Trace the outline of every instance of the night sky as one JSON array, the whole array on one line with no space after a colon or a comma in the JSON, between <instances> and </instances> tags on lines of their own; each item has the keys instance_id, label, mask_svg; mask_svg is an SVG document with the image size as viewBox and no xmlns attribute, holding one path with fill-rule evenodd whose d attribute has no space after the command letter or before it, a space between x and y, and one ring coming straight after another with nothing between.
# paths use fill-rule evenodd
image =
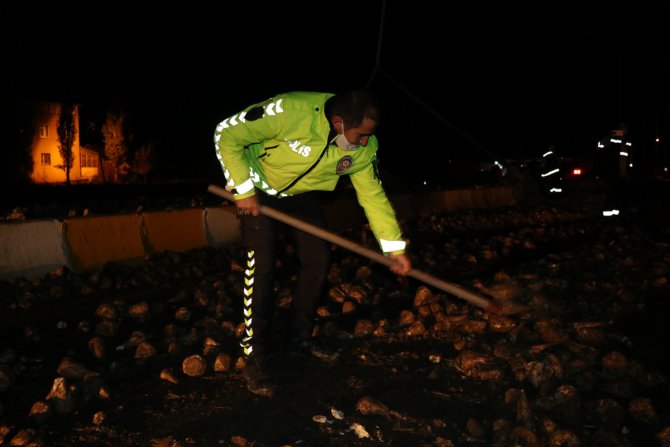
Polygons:
<instances>
[{"instance_id":1,"label":"night sky","mask_svg":"<svg viewBox=\"0 0 670 447\"><path fill-rule=\"evenodd\" d=\"M123 105L131 117L137 138L155 141L160 152L163 177L211 178L220 175L213 151L212 136L216 123L250 104L288 90L320 90L336 92L369 84L385 105L385 121L379 129L381 162L390 176L417 179L425 175L436 177L448 161L535 156L552 143L565 154L584 154L593 150L596 141L623 120L629 125L639 147L650 145L657 132L666 135L670 126L670 8L667 2L602 2L602 6L583 6L586 2L543 2L533 6L492 5L483 2L457 6L431 1L344 0L337 2L286 2L268 1L182 2L170 7L159 1L67 2L4 2L0 8L3 87L13 95L58 100L72 99L80 104L82 120L100 126L112 101Z\"/></svg>"}]
</instances>

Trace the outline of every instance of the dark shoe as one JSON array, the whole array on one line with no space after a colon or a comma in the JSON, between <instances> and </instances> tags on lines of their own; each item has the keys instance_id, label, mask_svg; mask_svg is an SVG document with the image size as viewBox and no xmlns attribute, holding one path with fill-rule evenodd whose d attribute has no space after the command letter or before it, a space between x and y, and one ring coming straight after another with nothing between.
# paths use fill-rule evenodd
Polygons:
<instances>
[{"instance_id":1,"label":"dark shoe","mask_svg":"<svg viewBox=\"0 0 670 447\"><path fill-rule=\"evenodd\" d=\"M276 391L276 386L270 378L263 361L253 355L252 357L247 358L246 363L242 371L242 375L246 382L247 389L254 394L264 397L273 397Z\"/></svg>"},{"instance_id":2,"label":"dark shoe","mask_svg":"<svg viewBox=\"0 0 670 447\"><path fill-rule=\"evenodd\" d=\"M321 343L318 338L301 338L291 337L290 340L289 352L294 355L303 356L311 356L320 360L327 361L336 361L339 357L339 352L326 346Z\"/></svg>"}]
</instances>

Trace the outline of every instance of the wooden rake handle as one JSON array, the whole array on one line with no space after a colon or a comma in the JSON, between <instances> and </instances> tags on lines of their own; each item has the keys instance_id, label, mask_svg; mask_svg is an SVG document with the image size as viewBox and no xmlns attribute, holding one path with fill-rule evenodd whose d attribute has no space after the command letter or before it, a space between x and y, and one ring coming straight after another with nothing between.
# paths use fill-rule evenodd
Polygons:
<instances>
[{"instance_id":1,"label":"wooden rake handle","mask_svg":"<svg viewBox=\"0 0 670 447\"><path fill-rule=\"evenodd\" d=\"M289 225L300 230L335 244L341 247L384 265L389 266L394 264L393 259L333 233L269 207L261 205L258 210L264 215ZM407 275L469 302L492 313L500 313L501 306L481 296L458 285L447 282L416 269L411 269ZM234 203L234 196L228 191L216 185L209 185L208 191Z\"/></svg>"}]
</instances>

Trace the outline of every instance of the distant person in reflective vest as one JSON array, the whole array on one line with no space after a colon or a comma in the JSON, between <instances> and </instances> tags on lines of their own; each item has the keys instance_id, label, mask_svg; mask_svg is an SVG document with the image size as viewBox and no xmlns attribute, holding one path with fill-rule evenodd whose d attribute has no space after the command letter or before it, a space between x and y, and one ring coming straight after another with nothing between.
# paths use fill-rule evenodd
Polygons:
<instances>
[{"instance_id":1,"label":"distant person in reflective vest","mask_svg":"<svg viewBox=\"0 0 670 447\"><path fill-rule=\"evenodd\" d=\"M248 107L217 124L214 137L216 153L222 166L227 189L233 192L241 225L243 242L247 251L247 261L244 293L245 333L241 344L246 360L243 375L251 392L268 397L274 394L276 385L267 372L267 363L271 349L270 331L277 297L273 293L278 223L259 212L259 206L264 205L318 226L323 226L325 222L316 191L333 191L342 176L348 176L381 249L394 263L390 268L395 274L404 275L411 270L411 264L394 211L383 189L377 167L378 140L374 134L381 117L376 100L367 90L357 90L342 94L296 91L278 95ZM289 353L312 356L324 360L333 360L338 354L312 336L317 305L322 296L329 265L330 243L304 232L294 229L300 266L292 302L289 330Z\"/></svg>"},{"instance_id":2,"label":"distant person in reflective vest","mask_svg":"<svg viewBox=\"0 0 670 447\"><path fill-rule=\"evenodd\" d=\"M595 166L596 173L601 182L605 195L605 201L603 215L607 217L619 215L626 203L627 199L632 168L632 143L629 137L629 130L623 122L618 128L613 130L598 142L596 151Z\"/></svg>"},{"instance_id":3,"label":"distant person in reflective vest","mask_svg":"<svg viewBox=\"0 0 670 447\"><path fill-rule=\"evenodd\" d=\"M540 184L542 185L542 191L543 195L556 195L562 193L562 174L561 170L562 158L558 153L554 145L550 145L548 149L543 153L539 163Z\"/></svg>"}]
</instances>

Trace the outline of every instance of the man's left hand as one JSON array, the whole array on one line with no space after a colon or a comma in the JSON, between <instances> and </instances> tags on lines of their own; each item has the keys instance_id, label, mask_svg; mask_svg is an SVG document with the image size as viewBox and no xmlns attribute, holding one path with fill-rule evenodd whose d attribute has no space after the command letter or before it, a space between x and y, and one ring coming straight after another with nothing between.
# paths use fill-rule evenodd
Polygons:
<instances>
[{"instance_id":1,"label":"man's left hand","mask_svg":"<svg viewBox=\"0 0 670 447\"><path fill-rule=\"evenodd\" d=\"M403 253L404 254L389 254L389 258L393 261L393 264L389 267L391 271L399 275L403 276L407 274L412 268L410 257Z\"/></svg>"}]
</instances>

